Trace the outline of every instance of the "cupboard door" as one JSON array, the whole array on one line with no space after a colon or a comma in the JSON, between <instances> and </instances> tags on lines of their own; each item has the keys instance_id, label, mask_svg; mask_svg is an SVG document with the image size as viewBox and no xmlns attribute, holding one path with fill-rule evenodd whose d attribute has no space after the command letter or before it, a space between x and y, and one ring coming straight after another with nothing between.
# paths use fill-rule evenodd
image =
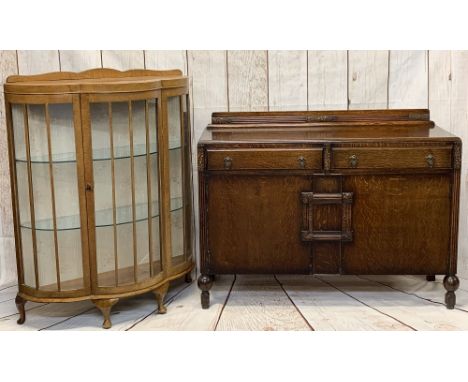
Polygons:
<instances>
[{"instance_id":1,"label":"cupboard door","mask_svg":"<svg viewBox=\"0 0 468 382\"><path fill-rule=\"evenodd\" d=\"M83 268L82 239L78 182L77 147L74 116L79 111L74 109L71 96L62 99L51 99L43 103L21 104L15 103L11 105L16 181L19 243L23 273L22 285L46 292L59 292L85 289L85 278Z\"/></svg>"},{"instance_id":2,"label":"cupboard door","mask_svg":"<svg viewBox=\"0 0 468 382\"><path fill-rule=\"evenodd\" d=\"M343 178L343 190L354 193L352 215L353 242L343 244L344 262L344 272L350 274L442 274L447 272L447 256L449 252L450 222L450 175L397 175L351 176Z\"/></svg>"},{"instance_id":3,"label":"cupboard door","mask_svg":"<svg viewBox=\"0 0 468 382\"><path fill-rule=\"evenodd\" d=\"M157 98L151 99L140 99L122 102L118 101L97 100L89 103L89 115L91 128L93 177L94 185L94 205L95 253L97 287L118 287L145 281L162 273L160 230L159 167Z\"/></svg>"}]
</instances>

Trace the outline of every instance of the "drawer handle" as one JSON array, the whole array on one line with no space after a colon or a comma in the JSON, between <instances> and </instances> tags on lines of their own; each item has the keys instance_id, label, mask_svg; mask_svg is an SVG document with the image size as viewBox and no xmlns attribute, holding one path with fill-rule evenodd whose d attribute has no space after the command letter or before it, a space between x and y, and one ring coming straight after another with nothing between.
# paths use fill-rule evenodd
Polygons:
<instances>
[{"instance_id":1,"label":"drawer handle","mask_svg":"<svg viewBox=\"0 0 468 382\"><path fill-rule=\"evenodd\" d=\"M349 157L349 163L352 168L356 168L358 164L358 157L354 154Z\"/></svg>"},{"instance_id":2,"label":"drawer handle","mask_svg":"<svg viewBox=\"0 0 468 382\"><path fill-rule=\"evenodd\" d=\"M432 168L434 165L435 158L434 157L432 154L428 154L425 158L428 166Z\"/></svg>"},{"instance_id":3,"label":"drawer handle","mask_svg":"<svg viewBox=\"0 0 468 382\"><path fill-rule=\"evenodd\" d=\"M299 165L300 168L304 169L305 167L305 163L306 161L304 157L302 156L301 155L298 159Z\"/></svg>"},{"instance_id":4,"label":"drawer handle","mask_svg":"<svg viewBox=\"0 0 468 382\"><path fill-rule=\"evenodd\" d=\"M232 158L228 156L224 158L224 168L228 170L232 168Z\"/></svg>"}]
</instances>

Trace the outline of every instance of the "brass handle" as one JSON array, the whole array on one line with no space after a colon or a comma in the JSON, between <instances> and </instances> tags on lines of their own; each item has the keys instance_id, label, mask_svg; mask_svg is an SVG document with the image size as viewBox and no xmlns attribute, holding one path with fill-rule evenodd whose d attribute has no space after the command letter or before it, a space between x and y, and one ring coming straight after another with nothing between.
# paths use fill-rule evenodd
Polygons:
<instances>
[{"instance_id":1,"label":"brass handle","mask_svg":"<svg viewBox=\"0 0 468 382\"><path fill-rule=\"evenodd\" d=\"M349 163L352 168L356 168L358 164L358 157L354 154L349 157Z\"/></svg>"},{"instance_id":2,"label":"brass handle","mask_svg":"<svg viewBox=\"0 0 468 382\"><path fill-rule=\"evenodd\" d=\"M425 157L427 165L432 168L434 165L435 158L434 157L432 154L429 154Z\"/></svg>"},{"instance_id":3,"label":"brass handle","mask_svg":"<svg viewBox=\"0 0 468 382\"><path fill-rule=\"evenodd\" d=\"M305 167L305 163L306 161L304 157L302 156L301 155L298 159L299 165L300 168L304 169Z\"/></svg>"},{"instance_id":4,"label":"brass handle","mask_svg":"<svg viewBox=\"0 0 468 382\"><path fill-rule=\"evenodd\" d=\"M232 158L228 156L224 158L224 168L228 170L232 168Z\"/></svg>"}]
</instances>

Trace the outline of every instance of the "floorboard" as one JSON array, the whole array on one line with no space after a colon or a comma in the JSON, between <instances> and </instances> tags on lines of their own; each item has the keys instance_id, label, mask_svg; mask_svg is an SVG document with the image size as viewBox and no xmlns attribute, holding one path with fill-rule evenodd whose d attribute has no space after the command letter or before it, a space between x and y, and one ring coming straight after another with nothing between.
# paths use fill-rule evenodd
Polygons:
<instances>
[{"instance_id":1,"label":"floorboard","mask_svg":"<svg viewBox=\"0 0 468 382\"><path fill-rule=\"evenodd\" d=\"M325 330L329 331L340 330L411 330L411 328L394 319L371 308L313 276L278 275L277 278L281 283L289 296L305 318L312 325L315 330Z\"/></svg>"},{"instance_id":2,"label":"floorboard","mask_svg":"<svg viewBox=\"0 0 468 382\"><path fill-rule=\"evenodd\" d=\"M250 330L267 331L290 330L311 330L309 323L303 318L294 305L273 276L254 276L238 275L235 283L217 326L216 330Z\"/></svg>"}]
</instances>

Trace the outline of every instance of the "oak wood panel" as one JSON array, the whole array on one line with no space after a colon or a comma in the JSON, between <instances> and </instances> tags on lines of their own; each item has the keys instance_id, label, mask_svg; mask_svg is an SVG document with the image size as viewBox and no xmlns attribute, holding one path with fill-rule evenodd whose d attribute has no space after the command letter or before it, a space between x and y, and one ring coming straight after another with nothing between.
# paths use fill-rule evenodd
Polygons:
<instances>
[{"instance_id":1,"label":"oak wood panel","mask_svg":"<svg viewBox=\"0 0 468 382\"><path fill-rule=\"evenodd\" d=\"M338 288L362 302L373 307L383 313L389 315L410 326L416 330L467 330L468 326L467 313L459 310L447 310L444 306L426 301L377 283L371 283L367 280L360 279L354 276L327 276L322 278L331 283Z\"/></svg>"},{"instance_id":2,"label":"oak wood panel","mask_svg":"<svg viewBox=\"0 0 468 382\"><path fill-rule=\"evenodd\" d=\"M235 278L231 275L223 275L218 277L216 282L211 291L211 304L210 309L206 310L200 309L200 297L197 286L193 284L182 292L168 308L168 314L164 315L149 315L131 330L156 330L160 331L169 330L188 331L211 330L215 330L216 326Z\"/></svg>"},{"instance_id":3,"label":"oak wood panel","mask_svg":"<svg viewBox=\"0 0 468 382\"><path fill-rule=\"evenodd\" d=\"M451 90L452 86L451 73L451 51L429 51L429 68L428 89L429 107L431 111L431 119L438 125L450 131L451 127L451 101Z\"/></svg>"},{"instance_id":4,"label":"oak wood panel","mask_svg":"<svg viewBox=\"0 0 468 382\"><path fill-rule=\"evenodd\" d=\"M391 108L428 108L428 70L427 51L422 50L416 51L410 51L407 50L403 51L389 51L388 106Z\"/></svg>"},{"instance_id":5,"label":"oak wood panel","mask_svg":"<svg viewBox=\"0 0 468 382\"><path fill-rule=\"evenodd\" d=\"M208 151L208 170L225 170L225 162L228 158L231 164L229 169L235 170L240 169L316 169L318 170L322 168L322 148L310 149L296 149L292 148L283 150L275 149L248 149L244 150L240 149L228 150L214 150Z\"/></svg>"},{"instance_id":6,"label":"oak wood panel","mask_svg":"<svg viewBox=\"0 0 468 382\"><path fill-rule=\"evenodd\" d=\"M269 110L273 111L278 110L306 110L308 101L307 98L307 51L286 51L268 51L268 73L269 95Z\"/></svg>"},{"instance_id":7,"label":"oak wood panel","mask_svg":"<svg viewBox=\"0 0 468 382\"><path fill-rule=\"evenodd\" d=\"M401 168L419 168L423 169L434 168L452 168L452 150L451 146L442 147L440 146L428 146L423 148L368 147L364 148L353 147L345 148L334 148L332 152L332 167L344 169L348 168L386 168L390 169ZM427 159L428 154L433 156L433 166L429 165ZM355 155L357 162L356 166L352 166L350 158Z\"/></svg>"},{"instance_id":8,"label":"oak wood panel","mask_svg":"<svg viewBox=\"0 0 468 382\"><path fill-rule=\"evenodd\" d=\"M48 72L60 71L60 65L59 54L58 50L17 50L19 74L26 75L32 74L36 74Z\"/></svg>"},{"instance_id":9,"label":"oak wood panel","mask_svg":"<svg viewBox=\"0 0 468 382\"><path fill-rule=\"evenodd\" d=\"M414 175L382 175L350 176L344 178L343 189L354 194L352 222L354 231L353 242L344 244L344 272L351 274L447 274L448 266L450 215L450 175Z\"/></svg>"},{"instance_id":10,"label":"oak wood panel","mask_svg":"<svg viewBox=\"0 0 468 382\"><path fill-rule=\"evenodd\" d=\"M145 68L148 69L166 70L171 69L180 69L182 73L187 74L187 55L185 50L144 50L145 62Z\"/></svg>"},{"instance_id":11,"label":"oak wood panel","mask_svg":"<svg viewBox=\"0 0 468 382\"><path fill-rule=\"evenodd\" d=\"M267 51L256 51L251 50L247 51L228 51L227 57L228 91L229 111L261 111L268 110L268 64L267 59L268 55Z\"/></svg>"},{"instance_id":12,"label":"oak wood panel","mask_svg":"<svg viewBox=\"0 0 468 382\"><path fill-rule=\"evenodd\" d=\"M83 71L89 69L98 68L102 68L101 54L101 50L60 50L59 53L61 68L62 71Z\"/></svg>"},{"instance_id":13,"label":"oak wood panel","mask_svg":"<svg viewBox=\"0 0 468 382\"><path fill-rule=\"evenodd\" d=\"M144 54L142 50L102 50L102 67L107 68L111 68L120 70L137 69L144 69L145 66L144 61Z\"/></svg>"},{"instance_id":14,"label":"oak wood panel","mask_svg":"<svg viewBox=\"0 0 468 382\"><path fill-rule=\"evenodd\" d=\"M349 109L361 109L384 108L388 108L388 51L349 51L348 56L348 89Z\"/></svg>"},{"instance_id":15,"label":"oak wood panel","mask_svg":"<svg viewBox=\"0 0 468 382\"><path fill-rule=\"evenodd\" d=\"M300 191L310 188L310 179L302 176L282 176L210 175L208 181L208 206L208 248L210 252L210 269L214 273L309 273L309 246L300 240L302 217L302 205L300 199Z\"/></svg>"},{"instance_id":16,"label":"oak wood panel","mask_svg":"<svg viewBox=\"0 0 468 382\"><path fill-rule=\"evenodd\" d=\"M310 276L302 276L280 275L276 277L282 284L286 292L301 313L305 318L313 327L316 331L325 330L334 330L338 331L347 330L390 330L407 331L412 329L399 321L381 313L338 290L316 277ZM439 291L440 295L444 294Z\"/></svg>"},{"instance_id":17,"label":"oak wood panel","mask_svg":"<svg viewBox=\"0 0 468 382\"><path fill-rule=\"evenodd\" d=\"M291 302L273 276L262 276L238 275L235 283L217 326L217 330L246 330L267 331L290 330L299 330L308 331L312 329Z\"/></svg>"},{"instance_id":18,"label":"oak wood panel","mask_svg":"<svg viewBox=\"0 0 468 382\"><path fill-rule=\"evenodd\" d=\"M347 57L347 51L327 51L308 51L308 110L328 110L347 109L348 100L347 87L348 74Z\"/></svg>"}]
</instances>

